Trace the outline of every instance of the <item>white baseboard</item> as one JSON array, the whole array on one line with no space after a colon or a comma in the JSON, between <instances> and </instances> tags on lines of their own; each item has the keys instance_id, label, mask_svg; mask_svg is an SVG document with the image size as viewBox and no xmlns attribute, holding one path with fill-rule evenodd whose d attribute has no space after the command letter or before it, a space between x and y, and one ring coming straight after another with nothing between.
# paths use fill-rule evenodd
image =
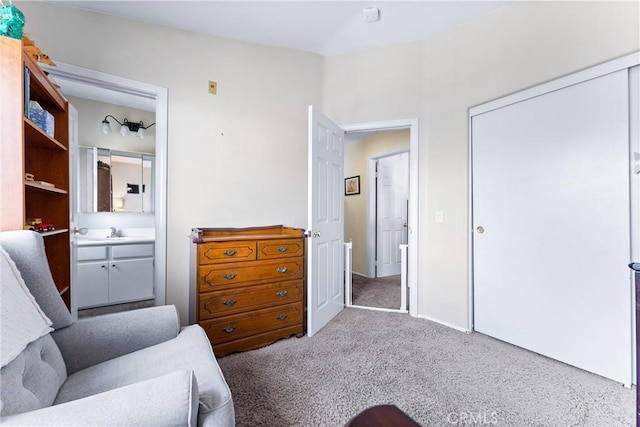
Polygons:
<instances>
[{"instance_id":1,"label":"white baseboard","mask_svg":"<svg viewBox=\"0 0 640 427\"><path fill-rule=\"evenodd\" d=\"M418 315L414 317L420 318L434 322L453 329L466 333L471 333L470 329L460 327L456 325L428 316L424 315Z\"/></svg>"},{"instance_id":2,"label":"white baseboard","mask_svg":"<svg viewBox=\"0 0 640 427\"><path fill-rule=\"evenodd\" d=\"M352 274L362 277L367 278L369 277L365 274L360 273L358 272L352 271Z\"/></svg>"},{"instance_id":3,"label":"white baseboard","mask_svg":"<svg viewBox=\"0 0 640 427\"><path fill-rule=\"evenodd\" d=\"M344 306L353 308L364 309L374 311L392 312L399 313L403 313L405 314L409 312L407 310L393 309L374 307L367 306L353 305L345 304L347 305Z\"/></svg>"}]
</instances>

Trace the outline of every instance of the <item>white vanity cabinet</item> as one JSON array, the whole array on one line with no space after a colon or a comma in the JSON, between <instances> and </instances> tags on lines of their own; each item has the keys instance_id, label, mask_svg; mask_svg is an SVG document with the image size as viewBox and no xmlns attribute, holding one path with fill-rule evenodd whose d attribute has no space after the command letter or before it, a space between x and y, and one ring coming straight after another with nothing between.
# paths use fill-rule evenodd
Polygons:
<instances>
[{"instance_id":1,"label":"white vanity cabinet","mask_svg":"<svg viewBox=\"0 0 640 427\"><path fill-rule=\"evenodd\" d=\"M78 308L84 308L150 299L154 298L154 243L143 243L141 244L108 244L79 246L77 252L77 280L76 297Z\"/></svg>"}]
</instances>

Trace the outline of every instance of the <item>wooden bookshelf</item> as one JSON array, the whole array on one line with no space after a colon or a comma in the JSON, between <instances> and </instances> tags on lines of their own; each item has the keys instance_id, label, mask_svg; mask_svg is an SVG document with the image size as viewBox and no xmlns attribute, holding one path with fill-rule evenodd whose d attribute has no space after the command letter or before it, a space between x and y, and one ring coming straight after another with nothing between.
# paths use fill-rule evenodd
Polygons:
<instances>
[{"instance_id":1,"label":"wooden bookshelf","mask_svg":"<svg viewBox=\"0 0 640 427\"><path fill-rule=\"evenodd\" d=\"M45 222L53 224L56 230L41 233L45 240L45 249L54 281L65 303L70 307L70 245L69 224L70 210L69 187L70 183L69 164L69 123L67 102L30 55L23 50L22 41L0 36L0 103L3 113L0 117L1 132L0 141L0 166L2 170L2 185L0 191L0 231L23 229L26 218L40 217ZM36 101L54 117L54 135L48 135L36 123L25 116L29 100ZM25 181L25 173L34 174L34 181ZM53 187L41 184L42 182L52 183ZM28 93L29 99L24 99Z\"/></svg>"}]
</instances>

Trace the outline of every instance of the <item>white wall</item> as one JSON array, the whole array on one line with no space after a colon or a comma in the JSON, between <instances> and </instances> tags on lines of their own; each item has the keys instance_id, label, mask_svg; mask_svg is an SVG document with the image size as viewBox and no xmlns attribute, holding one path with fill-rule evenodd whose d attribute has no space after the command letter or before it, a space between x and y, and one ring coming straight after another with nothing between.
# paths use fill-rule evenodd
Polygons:
<instances>
[{"instance_id":1,"label":"white wall","mask_svg":"<svg viewBox=\"0 0 640 427\"><path fill-rule=\"evenodd\" d=\"M54 60L92 69L168 88L168 125L167 302L178 305L182 321L186 323L188 304L189 257L189 235L192 227L236 227L281 224L296 227L306 227L307 153L307 105L321 102L322 57L297 51L236 41L57 6L41 2L14 2L26 15L25 32ZM218 96L208 94L208 80L218 81Z\"/></svg>"},{"instance_id":2,"label":"white wall","mask_svg":"<svg viewBox=\"0 0 640 427\"><path fill-rule=\"evenodd\" d=\"M112 118L108 118L113 133L104 135L101 130L102 121L106 115L115 116L121 123L125 117L130 121L137 122L142 121L147 126L155 122L155 113L93 100L71 96L65 96L68 100L78 111L78 145L104 148L114 150L147 153L155 153L155 126L146 130L144 139L138 138L136 132L124 137L119 134L119 126Z\"/></svg>"},{"instance_id":3,"label":"white wall","mask_svg":"<svg viewBox=\"0 0 640 427\"><path fill-rule=\"evenodd\" d=\"M638 2L516 2L429 40L353 54L325 58L323 88L325 113L339 123L346 124L419 117L420 122L419 201L419 314L462 328L467 328L469 299L468 284L468 108L475 105L640 49ZM444 211L444 224L435 224L435 211Z\"/></svg>"},{"instance_id":4,"label":"white wall","mask_svg":"<svg viewBox=\"0 0 640 427\"><path fill-rule=\"evenodd\" d=\"M431 39L355 54L328 57L229 40L36 2L15 2L27 18L26 31L47 54L56 60L169 88L168 205L168 302L177 304L184 322L188 300L188 233L193 226L242 226L281 223L304 228L306 215L306 105L321 105L329 117L343 124L414 118L420 118L420 185L419 314L465 328L468 323L468 147L467 108L486 101L640 49L638 2L517 2ZM207 94L207 80L218 81L218 96ZM444 211L444 224L434 224L435 210Z\"/></svg>"},{"instance_id":5,"label":"white wall","mask_svg":"<svg viewBox=\"0 0 640 427\"><path fill-rule=\"evenodd\" d=\"M377 132L364 138L345 144L345 177L360 175L360 194L345 197L345 241L351 239L353 243L353 263L352 267L353 271L366 276L368 271L367 254L367 242L369 183L369 158L403 148L409 149L409 129Z\"/></svg>"}]
</instances>

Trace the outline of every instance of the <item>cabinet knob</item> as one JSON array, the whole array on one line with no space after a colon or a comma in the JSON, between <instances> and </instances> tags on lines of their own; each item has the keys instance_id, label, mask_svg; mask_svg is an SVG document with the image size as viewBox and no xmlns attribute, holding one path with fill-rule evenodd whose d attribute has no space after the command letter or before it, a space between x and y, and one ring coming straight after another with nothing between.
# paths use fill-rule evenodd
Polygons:
<instances>
[{"instance_id":1,"label":"cabinet knob","mask_svg":"<svg viewBox=\"0 0 640 427\"><path fill-rule=\"evenodd\" d=\"M236 304L237 302L237 300L226 300L222 303L227 306L232 306Z\"/></svg>"},{"instance_id":2,"label":"cabinet knob","mask_svg":"<svg viewBox=\"0 0 640 427\"><path fill-rule=\"evenodd\" d=\"M230 333L234 331L236 327L234 326L228 326L224 328L223 327L223 331L226 333Z\"/></svg>"},{"instance_id":3,"label":"cabinet knob","mask_svg":"<svg viewBox=\"0 0 640 427\"><path fill-rule=\"evenodd\" d=\"M277 318L277 319L282 321L286 319L289 316L285 313L278 315Z\"/></svg>"},{"instance_id":4,"label":"cabinet knob","mask_svg":"<svg viewBox=\"0 0 640 427\"><path fill-rule=\"evenodd\" d=\"M278 252L282 252L282 253L287 251L288 249L288 247L284 246L280 246L282 247L278 247L277 250Z\"/></svg>"},{"instance_id":5,"label":"cabinet knob","mask_svg":"<svg viewBox=\"0 0 640 427\"><path fill-rule=\"evenodd\" d=\"M289 270L288 269L287 267L281 267L276 269L276 271L279 273L285 273Z\"/></svg>"},{"instance_id":6,"label":"cabinet knob","mask_svg":"<svg viewBox=\"0 0 640 427\"><path fill-rule=\"evenodd\" d=\"M228 273L223 275L224 278L230 280L234 279L236 276L236 274L234 273Z\"/></svg>"},{"instance_id":7,"label":"cabinet knob","mask_svg":"<svg viewBox=\"0 0 640 427\"><path fill-rule=\"evenodd\" d=\"M283 290L276 293L276 295L280 297L283 297L287 295L288 293L288 291L287 290Z\"/></svg>"},{"instance_id":8,"label":"cabinet knob","mask_svg":"<svg viewBox=\"0 0 640 427\"><path fill-rule=\"evenodd\" d=\"M106 267L106 265L101 265L101 268L105 269Z\"/></svg>"},{"instance_id":9,"label":"cabinet knob","mask_svg":"<svg viewBox=\"0 0 640 427\"><path fill-rule=\"evenodd\" d=\"M236 250L235 249L232 249L224 251L224 255L229 256L234 256L236 254Z\"/></svg>"}]
</instances>

